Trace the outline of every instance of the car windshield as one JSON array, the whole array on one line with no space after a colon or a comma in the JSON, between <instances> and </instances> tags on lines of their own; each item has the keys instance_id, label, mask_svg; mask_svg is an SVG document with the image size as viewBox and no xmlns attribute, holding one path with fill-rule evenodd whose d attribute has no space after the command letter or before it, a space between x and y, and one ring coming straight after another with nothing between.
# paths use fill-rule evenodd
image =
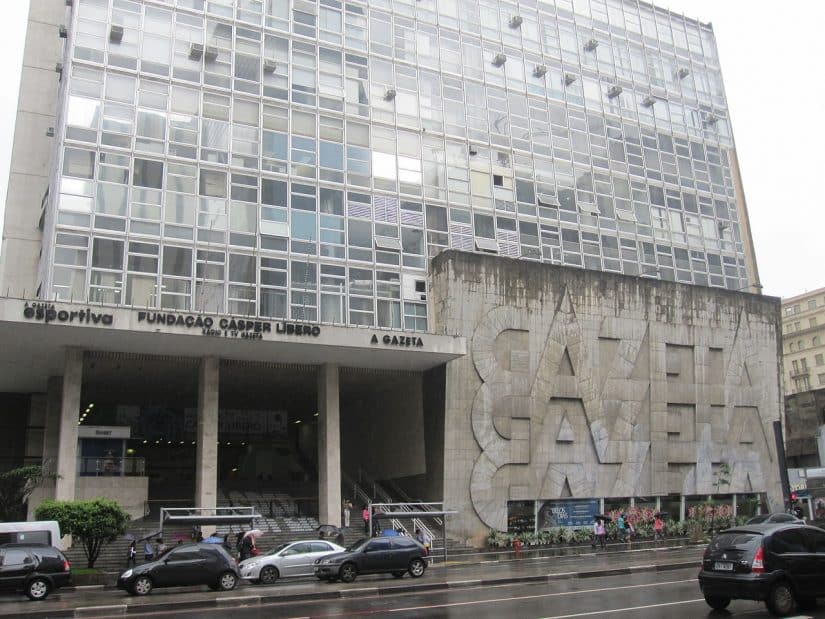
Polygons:
<instances>
[{"instance_id":1,"label":"car windshield","mask_svg":"<svg viewBox=\"0 0 825 619\"><path fill-rule=\"evenodd\" d=\"M370 538L362 538L357 541L348 547L346 550L351 552L360 551L366 544L366 543L370 541Z\"/></svg>"},{"instance_id":2,"label":"car windshield","mask_svg":"<svg viewBox=\"0 0 825 619\"><path fill-rule=\"evenodd\" d=\"M290 542L288 543L284 543L278 546L267 553L267 555L272 555L276 554L287 547L292 543Z\"/></svg>"},{"instance_id":3,"label":"car windshield","mask_svg":"<svg viewBox=\"0 0 825 619\"><path fill-rule=\"evenodd\" d=\"M714 538L710 545L710 550L726 550L739 548L749 546L752 541L761 536L758 534L748 532L730 531L721 534Z\"/></svg>"},{"instance_id":4,"label":"car windshield","mask_svg":"<svg viewBox=\"0 0 825 619\"><path fill-rule=\"evenodd\" d=\"M751 518L746 522L749 524L756 524L765 522L768 518L768 515L759 515Z\"/></svg>"}]
</instances>

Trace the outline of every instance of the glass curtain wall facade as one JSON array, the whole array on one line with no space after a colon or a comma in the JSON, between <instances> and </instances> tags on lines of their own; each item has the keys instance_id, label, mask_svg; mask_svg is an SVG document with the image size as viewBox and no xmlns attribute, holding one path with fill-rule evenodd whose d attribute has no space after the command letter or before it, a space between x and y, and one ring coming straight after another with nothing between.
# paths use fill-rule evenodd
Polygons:
<instances>
[{"instance_id":1,"label":"glass curtain wall facade","mask_svg":"<svg viewBox=\"0 0 825 619\"><path fill-rule=\"evenodd\" d=\"M479 0L74 0L62 76L57 156L46 212L40 273L41 297L181 310L214 312L421 331L427 329L427 258L451 248L734 289L748 284L730 163L733 145L713 32L707 25L631 0L484 1Z\"/></svg>"}]
</instances>

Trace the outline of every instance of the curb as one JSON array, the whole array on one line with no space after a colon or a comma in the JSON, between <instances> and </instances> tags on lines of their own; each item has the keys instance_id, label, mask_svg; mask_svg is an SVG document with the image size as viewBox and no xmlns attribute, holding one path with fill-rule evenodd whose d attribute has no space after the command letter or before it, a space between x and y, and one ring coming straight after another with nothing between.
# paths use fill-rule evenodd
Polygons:
<instances>
[{"instance_id":1,"label":"curb","mask_svg":"<svg viewBox=\"0 0 825 619\"><path fill-rule=\"evenodd\" d=\"M462 580L383 587L365 587L333 591L240 596L221 597L190 601L177 602L170 600L137 604L105 604L67 609L35 610L25 612L27 619L43 619L61 617L98 617L125 616L155 612L176 612L190 610L224 609L239 607L259 607L271 604L312 600L352 599L362 597L382 597L420 592L429 592L462 588L474 588L523 583L549 583L560 580L579 579L662 571L669 571L700 566L700 560L695 560L666 563L639 565L601 570L585 570L573 572L561 572L546 574L483 579ZM0 617L19 616L20 612L6 613L0 607Z\"/></svg>"}]
</instances>

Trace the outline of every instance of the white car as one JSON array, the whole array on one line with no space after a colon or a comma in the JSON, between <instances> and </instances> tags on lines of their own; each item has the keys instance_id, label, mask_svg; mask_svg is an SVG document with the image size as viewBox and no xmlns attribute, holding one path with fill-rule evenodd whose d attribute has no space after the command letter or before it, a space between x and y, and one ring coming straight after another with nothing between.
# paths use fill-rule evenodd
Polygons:
<instances>
[{"instance_id":1,"label":"white car","mask_svg":"<svg viewBox=\"0 0 825 619\"><path fill-rule=\"evenodd\" d=\"M314 561L330 554L345 551L343 547L325 540L302 540L283 544L265 554L246 559L239 564L241 578L260 584L271 584L280 578L291 577L314 576Z\"/></svg>"}]
</instances>

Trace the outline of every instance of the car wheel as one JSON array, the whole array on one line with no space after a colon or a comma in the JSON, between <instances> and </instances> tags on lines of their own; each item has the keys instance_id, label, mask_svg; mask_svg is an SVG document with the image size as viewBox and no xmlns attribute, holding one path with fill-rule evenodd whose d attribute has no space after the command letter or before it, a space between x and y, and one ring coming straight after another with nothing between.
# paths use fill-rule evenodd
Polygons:
<instances>
[{"instance_id":1,"label":"car wheel","mask_svg":"<svg viewBox=\"0 0 825 619\"><path fill-rule=\"evenodd\" d=\"M140 576L133 582L132 587L132 592L134 595L143 596L148 595L152 591L153 585L151 578L144 576Z\"/></svg>"},{"instance_id":2,"label":"car wheel","mask_svg":"<svg viewBox=\"0 0 825 619\"><path fill-rule=\"evenodd\" d=\"M731 599L722 597L705 595L705 599L708 605L712 608L716 610L723 610L729 606Z\"/></svg>"},{"instance_id":3,"label":"car wheel","mask_svg":"<svg viewBox=\"0 0 825 619\"><path fill-rule=\"evenodd\" d=\"M357 570L356 566L352 563L348 563L343 565L340 569L339 574L340 580L345 583L351 583L356 579L357 575Z\"/></svg>"},{"instance_id":4,"label":"car wheel","mask_svg":"<svg viewBox=\"0 0 825 619\"><path fill-rule=\"evenodd\" d=\"M410 575L414 578L418 578L424 575L425 570L426 566L425 562L421 559L413 559L410 563L409 567L409 571Z\"/></svg>"},{"instance_id":5,"label":"car wheel","mask_svg":"<svg viewBox=\"0 0 825 619\"><path fill-rule=\"evenodd\" d=\"M773 586L769 593L766 603L768 610L773 614L780 616L784 616L789 614L794 611L796 604L792 588L788 582L784 581L780 581Z\"/></svg>"},{"instance_id":6,"label":"car wheel","mask_svg":"<svg viewBox=\"0 0 825 619\"><path fill-rule=\"evenodd\" d=\"M405 572L403 571L394 571L396 572L392 572L392 574L395 578L400 579L405 575Z\"/></svg>"},{"instance_id":7,"label":"car wheel","mask_svg":"<svg viewBox=\"0 0 825 619\"><path fill-rule=\"evenodd\" d=\"M219 590L225 591L229 591L233 590L236 586L237 582L237 576L233 573L228 571L223 573L219 576L218 582L218 586Z\"/></svg>"},{"instance_id":8,"label":"car wheel","mask_svg":"<svg viewBox=\"0 0 825 619\"><path fill-rule=\"evenodd\" d=\"M279 572L275 567L271 566L266 566L261 569L259 576L259 582L263 584L273 584L278 580L279 576Z\"/></svg>"},{"instance_id":9,"label":"car wheel","mask_svg":"<svg viewBox=\"0 0 825 619\"><path fill-rule=\"evenodd\" d=\"M27 584L25 593L30 600L43 600L48 596L50 589L49 582L43 578L34 578Z\"/></svg>"}]
</instances>

